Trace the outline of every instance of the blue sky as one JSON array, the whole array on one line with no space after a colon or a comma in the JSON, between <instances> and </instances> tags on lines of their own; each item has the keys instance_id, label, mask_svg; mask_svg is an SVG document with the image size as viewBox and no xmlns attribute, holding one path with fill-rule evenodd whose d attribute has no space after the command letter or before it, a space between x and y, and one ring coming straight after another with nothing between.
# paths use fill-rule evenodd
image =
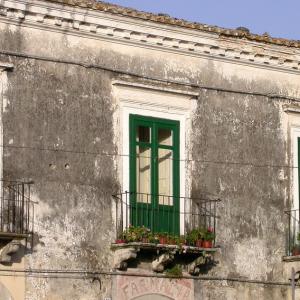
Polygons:
<instances>
[{"instance_id":1,"label":"blue sky","mask_svg":"<svg viewBox=\"0 0 300 300\"><path fill-rule=\"evenodd\" d=\"M108 2L145 11L157 13L165 13L175 17L212 25L217 25L221 27L234 28L241 26L249 28L252 33L262 34L266 32L275 37L281 37L291 39L296 39L300 40L300 0L248 0L246 1L240 0L152 0L106 0Z\"/></svg>"}]
</instances>

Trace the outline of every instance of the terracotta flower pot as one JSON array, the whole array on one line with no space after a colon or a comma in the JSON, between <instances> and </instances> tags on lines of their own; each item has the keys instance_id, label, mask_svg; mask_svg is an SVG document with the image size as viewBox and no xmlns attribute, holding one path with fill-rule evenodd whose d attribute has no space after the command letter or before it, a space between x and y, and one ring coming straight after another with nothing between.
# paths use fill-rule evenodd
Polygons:
<instances>
[{"instance_id":1,"label":"terracotta flower pot","mask_svg":"<svg viewBox=\"0 0 300 300\"><path fill-rule=\"evenodd\" d=\"M126 243L126 240L122 239L117 239L116 242L116 244L121 244Z\"/></svg>"},{"instance_id":2,"label":"terracotta flower pot","mask_svg":"<svg viewBox=\"0 0 300 300\"><path fill-rule=\"evenodd\" d=\"M197 240L195 244L195 246L199 248L203 247L203 241L201 240Z\"/></svg>"},{"instance_id":3,"label":"terracotta flower pot","mask_svg":"<svg viewBox=\"0 0 300 300\"><path fill-rule=\"evenodd\" d=\"M169 245L176 245L176 241L173 239L169 239L168 242Z\"/></svg>"},{"instance_id":4,"label":"terracotta flower pot","mask_svg":"<svg viewBox=\"0 0 300 300\"><path fill-rule=\"evenodd\" d=\"M168 242L168 241L167 237L163 236L159 237L159 244L167 244Z\"/></svg>"},{"instance_id":5,"label":"terracotta flower pot","mask_svg":"<svg viewBox=\"0 0 300 300\"><path fill-rule=\"evenodd\" d=\"M294 247L292 250L292 256L296 256L300 255L300 247Z\"/></svg>"},{"instance_id":6,"label":"terracotta flower pot","mask_svg":"<svg viewBox=\"0 0 300 300\"><path fill-rule=\"evenodd\" d=\"M208 241L204 240L202 243L202 247L205 248L212 248L212 241Z\"/></svg>"},{"instance_id":7,"label":"terracotta flower pot","mask_svg":"<svg viewBox=\"0 0 300 300\"><path fill-rule=\"evenodd\" d=\"M142 238L142 243L149 243L149 238L144 238L146 237Z\"/></svg>"}]
</instances>

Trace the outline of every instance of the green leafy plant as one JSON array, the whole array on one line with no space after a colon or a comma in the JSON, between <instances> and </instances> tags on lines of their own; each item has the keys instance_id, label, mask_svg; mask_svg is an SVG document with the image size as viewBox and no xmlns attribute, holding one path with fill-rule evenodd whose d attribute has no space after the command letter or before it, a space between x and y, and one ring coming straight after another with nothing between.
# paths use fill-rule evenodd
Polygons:
<instances>
[{"instance_id":1,"label":"green leafy plant","mask_svg":"<svg viewBox=\"0 0 300 300\"><path fill-rule=\"evenodd\" d=\"M215 234L212 228L203 228L199 227L192 230L185 235L180 236L175 234L170 234L166 232L162 232L156 233L151 232L149 228L142 226L130 226L124 230L122 234L118 238L117 242L140 242L147 243L162 244L177 245L181 247L186 244L193 246L197 245L198 248L199 241L213 241L215 238ZM300 232L297 236L297 240L298 240L300 244Z\"/></svg>"},{"instance_id":2,"label":"green leafy plant","mask_svg":"<svg viewBox=\"0 0 300 300\"><path fill-rule=\"evenodd\" d=\"M186 240L185 236L182 235L182 236L175 235L174 238L175 244L179 246L181 246L185 244Z\"/></svg>"},{"instance_id":3,"label":"green leafy plant","mask_svg":"<svg viewBox=\"0 0 300 300\"><path fill-rule=\"evenodd\" d=\"M177 264L171 268L168 269L167 268L165 272L167 276L174 277L181 277L183 276L182 269L180 265Z\"/></svg>"},{"instance_id":4,"label":"green leafy plant","mask_svg":"<svg viewBox=\"0 0 300 300\"><path fill-rule=\"evenodd\" d=\"M149 240L149 244L150 243L158 244L159 242L159 235L158 233L154 233L150 232L148 236Z\"/></svg>"},{"instance_id":5,"label":"green leafy plant","mask_svg":"<svg viewBox=\"0 0 300 300\"><path fill-rule=\"evenodd\" d=\"M203 233L203 239L207 241L213 241L215 238L215 233L214 233L212 228L207 228Z\"/></svg>"},{"instance_id":6,"label":"green leafy plant","mask_svg":"<svg viewBox=\"0 0 300 300\"><path fill-rule=\"evenodd\" d=\"M142 227L136 226L138 227L133 226L129 226L128 228L124 230L123 234L124 238L127 242L140 242L144 239L148 239L150 233L150 229L147 228L143 226Z\"/></svg>"},{"instance_id":7,"label":"green leafy plant","mask_svg":"<svg viewBox=\"0 0 300 300\"><path fill-rule=\"evenodd\" d=\"M167 237L170 235L166 232L160 232L156 234L160 237Z\"/></svg>"},{"instance_id":8,"label":"green leafy plant","mask_svg":"<svg viewBox=\"0 0 300 300\"><path fill-rule=\"evenodd\" d=\"M195 245L196 241L202 239L203 237L203 230L200 228L196 228L198 229L194 229L187 233L186 238L188 244L191 245Z\"/></svg>"},{"instance_id":9,"label":"green leafy plant","mask_svg":"<svg viewBox=\"0 0 300 300\"><path fill-rule=\"evenodd\" d=\"M176 235L169 234L168 236L167 234L167 243L171 245L177 245L179 237Z\"/></svg>"}]
</instances>

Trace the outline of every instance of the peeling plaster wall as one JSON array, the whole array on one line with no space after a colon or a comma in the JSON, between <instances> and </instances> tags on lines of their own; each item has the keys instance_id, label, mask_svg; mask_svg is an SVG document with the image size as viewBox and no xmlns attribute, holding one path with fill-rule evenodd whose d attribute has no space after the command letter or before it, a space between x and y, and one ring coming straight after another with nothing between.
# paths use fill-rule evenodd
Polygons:
<instances>
[{"instance_id":1,"label":"peeling plaster wall","mask_svg":"<svg viewBox=\"0 0 300 300\"><path fill-rule=\"evenodd\" d=\"M285 194L286 182L282 182L279 177L283 168L271 166L282 166L286 164L286 144L281 128L279 114L279 103L262 97L245 96L212 92L202 93L202 102L199 106L194 119L193 154L194 158L200 157L208 163L197 162L194 166L193 178L198 178L194 182L193 191L217 193L222 200L220 211L222 217L219 223L219 235L222 247L222 256L225 256L228 264L226 274L237 274L251 278L270 279L279 276L281 266L280 262L285 250L284 221ZM232 162L225 165L225 161Z\"/></svg>"},{"instance_id":2,"label":"peeling plaster wall","mask_svg":"<svg viewBox=\"0 0 300 300\"><path fill-rule=\"evenodd\" d=\"M112 117L119 109L111 94L111 81L120 77L116 73L73 65L0 55L0 59L14 64L14 70L8 73L8 88L3 116L4 130L4 144L10 146L4 148L4 177L10 179L31 179L35 182L32 192L35 208L33 250L25 255L25 267L35 269L81 270L110 269L112 258L110 244L114 238L114 226L112 213L112 195L120 190L118 157L109 154L118 153L116 132L120 131ZM288 177L288 170L265 165L285 165L288 159L287 134L282 123L281 108L288 101L234 93L200 90L197 106L192 113L192 128L188 146L193 160L188 167L191 171L191 195L214 194L222 199L219 211L218 239L221 249L217 256L218 264L209 275L229 276L260 280L287 281L281 258L285 250L285 221L283 211L286 206L286 192L289 187L287 180L281 180L281 173ZM299 75L278 72L143 48L84 38L72 35L0 23L0 49L98 64L151 76L239 90L286 94L292 96L300 95ZM102 277L101 291L97 281L69 278L45 278L27 277L25 286L26 300L100 299L111 294L111 277ZM195 299L284 299L289 297L287 287L251 286L239 282L233 285L195 282ZM130 80L141 81L137 78L128 76Z\"/></svg>"},{"instance_id":3,"label":"peeling plaster wall","mask_svg":"<svg viewBox=\"0 0 300 300\"><path fill-rule=\"evenodd\" d=\"M32 199L36 201L34 225L35 230L33 248L26 256L25 268L65 270L109 269L111 256L110 243L114 235L111 211L111 195L118 190L118 184L114 157L99 155L99 153L114 153L112 112L110 74L74 66L23 59L11 58L15 68L8 76L7 104L4 108L3 119L5 124L4 143L10 146L4 150L4 177L10 179L31 179L35 182L32 192ZM99 299L99 295L109 293L110 284L105 284L104 278L102 290L99 289L99 283L91 283L91 279L74 279L70 278L60 279L39 279L29 276L26 281L26 300L57 299ZM19 28L7 29L1 32L1 47L18 51L37 51L41 42L36 32L27 34L21 33ZM50 50L48 54L55 54L50 45L53 41L49 34L45 40ZM64 151L48 151L44 149L63 149ZM55 48L60 52L60 42ZM64 51L69 51L67 46Z\"/></svg>"}]
</instances>

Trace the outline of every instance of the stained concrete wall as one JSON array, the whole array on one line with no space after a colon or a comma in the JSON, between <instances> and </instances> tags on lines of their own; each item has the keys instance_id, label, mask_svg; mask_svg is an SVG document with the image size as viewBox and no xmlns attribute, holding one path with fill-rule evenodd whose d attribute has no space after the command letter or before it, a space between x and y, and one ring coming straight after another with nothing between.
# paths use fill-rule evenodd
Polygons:
<instances>
[{"instance_id":1,"label":"stained concrete wall","mask_svg":"<svg viewBox=\"0 0 300 300\"><path fill-rule=\"evenodd\" d=\"M230 299L234 300L243 299L261 299L265 300L278 299L292 299L291 292L291 288L276 286L256 285L244 283L244 284L228 282L224 281L222 282L218 282L210 283L197 281L195 288L197 296L195 299ZM299 290L296 290L296 300L299 296Z\"/></svg>"},{"instance_id":2,"label":"stained concrete wall","mask_svg":"<svg viewBox=\"0 0 300 300\"><path fill-rule=\"evenodd\" d=\"M284 254L285 248L284 224L286 217L283 213L285 206L285 183L280 180L279 176L281 171L289 171L275 166L284 166L286 159L286 144L281 130L279 102L262 97L246 96L213 92L207 92L200 96L202 100L195 114L194 122L193 153L195 159L199 157L207 162L195 162L193 177L198 179L193 181L193 192L216 192L222 200L220 209L221 219L219 223L219 237L222 242L222 252L221 256L226 257L226 263L222 263L222 272L233 275L238 274L249 278L256 277L267 279L281 277L281 258Z\"/></svg>"},{"instance_id":3,"label":"stained concrete wall","mask_svg":"<svg viewBox=\"0 0 300 300\"><path fill-rule=\"evenodd\" d=\"M76 270L97 269L110 270L112 258L110 244L114 239L114 220L112 214L112 195L120 190L120 169L117 156L111 155L118 152L118 131L112 115L118 114L118 106L111 94L112 80L121 77L117 73L65 63L51 62L51 58L94 63L154 77L183 80L205 85L266 93L280 93L295 96L299 95L299 75L188 56L87 38L11 24L0 23L0 49L48 57L49 61L9 55L0 55L1 61L14 63L14 70L8 73L8 87L3 114L4 136L4 175L6 179L31 179L35 182L32 192L32 199L39 203L35 205L33 248L25 256L25 268L37 269ZM288 180L280 180L281 171L287 179L290 171L273 166L285 164L288 158L287 137L281 114L284 100L218 91L200 90L196 108L192 115L192 134L188 137L192 159L191 196L214 194L222 199L219 211L221 217L218 223L218 242L221 248L217 256L218 264L209 275L215 275L271 281L287 281L281 256L285 254L285 218L283 212L287 200ZM26 277L25 294L26 300L100 299L111 294L111 277L101 276L101 290L98 282L90 279L76 278L72 275L61 278ZM288 297L288 287L248 286L244 283L227 284L202 284L195 280L195 299L284 299ZM131 80L141 82L140 78L127 76Z\"/></svg>"}]
</instances>

